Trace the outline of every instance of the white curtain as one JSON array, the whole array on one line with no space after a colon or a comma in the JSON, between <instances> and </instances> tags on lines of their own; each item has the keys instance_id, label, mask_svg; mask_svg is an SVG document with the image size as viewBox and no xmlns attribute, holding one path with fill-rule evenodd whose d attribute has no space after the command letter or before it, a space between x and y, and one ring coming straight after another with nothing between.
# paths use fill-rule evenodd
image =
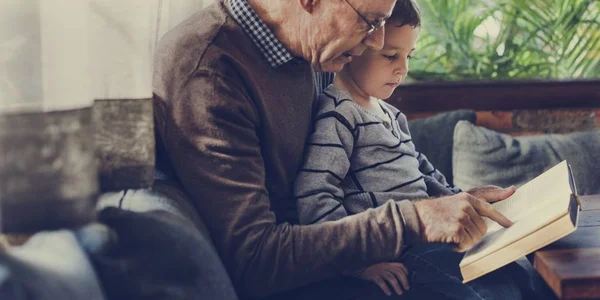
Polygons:
<instances>
[{"instance_id":1,"label":"white curtain","mask_svg":"<svg viewBox=\"0 0 600 300\"><path fill-rule=\"evenodd\" d=\"M153 55L157 41L170 29L194 13L218 0L0 0L0 112L51 111L81 108L92 105L94 99L129 99L150 98L152 94L151 84Z\"/></svg>"},{"instance_id":2,"label":"white curtain","mask_svg":"<svg viewBox=\"0 0 600 300\"><path fill-rule=\"evenodd\" d=\"M152 94L151 82L153 57L156 44L165 33L176 25L215 0L90 0L91 24L91 58L92 92L94 99L137 99L150 98Z\"/></svg>"},{"instance_id":3,"label":"white curtain","mask_svg":"<svg viewBox=\"0 0 600 300\"><path fill-rule=\"evenodd\" d=\"M154 45L153 41L158 11L156 4L160 1L138 0L90 0L90 49L92 89L92 96L96 99L138 99L151 97L151 88L152 56Z\"/></svg>"},{"instance_id":4,"label":"white curtain","mask_svg":"<svg viewBox=\"0 0 600 300\"><path fill-rule=\"evenodd\" d=\"M88 37L87 0L62 0L58 1L36 0L1 0L0 5L0 113L11 112L50 111L85 107L91 105L88 62Z\"/></svg>"}]
</instances>

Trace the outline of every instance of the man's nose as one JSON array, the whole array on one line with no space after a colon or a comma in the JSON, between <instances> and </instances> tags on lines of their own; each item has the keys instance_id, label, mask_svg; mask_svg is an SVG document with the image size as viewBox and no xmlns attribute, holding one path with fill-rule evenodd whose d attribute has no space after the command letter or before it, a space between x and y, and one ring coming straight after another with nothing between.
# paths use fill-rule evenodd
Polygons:
<instances>
[{"instance_id":1,"label":"man's nose","mask_svg":"<svg viewBox=\"0 0 600 300\"><path fill-rule=\"evenodd\" d=\"M385 26L382 26L382 27L373 32L372 34L368 36L363 40L363 44L372 49L378 51L382 49L384 45L385 35Z\"/></svg>"}]
</instances>

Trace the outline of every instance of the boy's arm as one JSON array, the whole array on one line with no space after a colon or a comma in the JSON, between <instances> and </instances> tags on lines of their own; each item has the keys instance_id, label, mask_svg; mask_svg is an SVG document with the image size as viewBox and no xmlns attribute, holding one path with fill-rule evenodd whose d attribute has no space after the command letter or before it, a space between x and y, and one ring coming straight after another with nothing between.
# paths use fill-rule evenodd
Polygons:
<instances>
[{"instance_id":1,"label":"boy's arm","mask_svg":"<svg viewBox=\"0 0 600 300\"><path fill-rule=\"evenodd\" d=\"M436 196L461 193L461 190L448 183L444 175L432 165L424 154L417 151L417 159L419 162L419 169L422 174L427 185L429 196ZM408 122L406 116L397 110L396 115L396 120L402 131L410 136L410 130L408 126ZM408 143L414 148L415 147L411 139Z\"/></svg>"},{"instance_id":2,"label":"boy's arm","mask_svg":"<svg viewBox=\"0 0 600 300\"><path fill-rule=\"evenodd\" d=\"M354 135L352 123L340 114L334 111L330 111L321 114L316 117L313 131L306 146L303 165L299 172L295 182L294 193L297 202L300 224L310 224L341 219L349 215L344 206L344 192L340 186L350 167L350 158L352 154L354 143Z\"/></svg>"},{"instance_id":3,"label":"boy's arm","mask_svg":"<svg viewBox=\"0 0 600 300\"><path fill-rule=\"evenodd\" d=\"M424 154L418 152L417 158L419 162L419 169L424 176L428 188L428 192L430 195L434 194L438 195L447 194L446 189L451 193L456 194L461 192L461 190L448 183L444 175L432 165ZM433 188L435 190L430 192Z\"/></svg>"}]
</instances>

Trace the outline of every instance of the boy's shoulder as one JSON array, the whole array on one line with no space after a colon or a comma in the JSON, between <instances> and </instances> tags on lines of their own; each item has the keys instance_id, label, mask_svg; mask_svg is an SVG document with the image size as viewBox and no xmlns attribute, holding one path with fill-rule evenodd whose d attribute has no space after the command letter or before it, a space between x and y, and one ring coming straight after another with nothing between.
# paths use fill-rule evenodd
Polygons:
<instances>
[{"instance_id":1,"label":"boy's shoulder","mask_svg":"<svg viewBox=\"0 0 600 300\"><path fill-rule=\"evenodd\" d=\"M395 116L402 115L404 115L399 109L383 100L379 100L380 103L382 107L383 107Z\"/></svg>"},{"instance_id":2,"label":"boy's shoulder","mask_svg":"<svg viewBox=\"0 0 600 300\"><path fill-rule=\"evenodd\" d=\"M327 113L339 115L343 117L351 123L360 123L364 118L363 114L359 107L352 99L351 94L344 90L337 88L330 84L319 96L318 101L318 111L317 116Z\"/></svg>"},{"instance_id":3,"label":"boy's shoulder","mask_svg":"<svg viewBox=\"0 0 600 300\"><path fill-rule=\"evenodd\" d=\"M380 104L392 114L395 118L395 120L399 121L400 122L407 122L407 119L405 115L399 109L392 105L382 100L380 100Z\"/></svg>"}]
</instances>

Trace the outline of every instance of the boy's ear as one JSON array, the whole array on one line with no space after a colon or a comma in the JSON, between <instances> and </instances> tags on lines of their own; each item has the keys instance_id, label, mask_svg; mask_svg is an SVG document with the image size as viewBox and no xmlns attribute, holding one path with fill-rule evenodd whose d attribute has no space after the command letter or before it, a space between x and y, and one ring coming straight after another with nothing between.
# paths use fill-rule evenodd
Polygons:
<instances>
[{"instance_id":1,"label":"boy's ear","mask_svg":"<svg viewBox=\"0 0 600 300\"><path fill-rule=\"evenodd\" d=\"M299 3L304 10L309 13L313 13L314 10L319 1L320 0L298 0L299 2Z\"/></svg>"}]
</instances>

